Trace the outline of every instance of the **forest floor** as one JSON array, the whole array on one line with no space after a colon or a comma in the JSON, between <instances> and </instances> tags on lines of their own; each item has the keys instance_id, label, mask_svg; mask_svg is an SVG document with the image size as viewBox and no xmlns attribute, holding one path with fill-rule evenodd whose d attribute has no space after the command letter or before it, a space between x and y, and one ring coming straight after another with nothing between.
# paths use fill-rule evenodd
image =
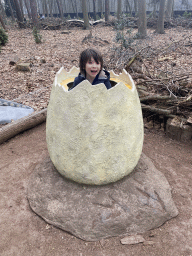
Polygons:
<instances>
[{"instance_id":1,"label":"forest floor","mask_svg":"<svg viewBox=\"0 0 192 256\"><path fill-rule=\"evenodd\" d=\"M147 242L134 245L124 245L120 243L121 237L108 238L97 242L86 242L48 224L38 216L30 209L27 199L27 186L30 174L34 171L35 166L44 160L48 154L45 135L45 122L35 128L21 134L0 145L0 224L1 237L0 242L0 256L7 256L19 255L30 256L112 256L127 256L131 255L138 256L188 256L192 255L192 174L192 158L191 154L192 148L192 142L179 142L168 138L162 130L145 128L145 135L143 151L153 162L159 171L165 175L172 189L173 199L179 211L179 215L158 228L142 234ZM68 72L73 66L78 66L79 52L88 47L97 47L103 54L107 69L113 69L118 73L122 67L118 59L112 62L114 50L118 45L115 41L116 31L111 27L99 27L92 28L93 40L83 40L91 32L76 28L70 30L68 35L59 30L41 30L43 44L35 44L31 29L25 29L19 30L12 27L8 28L9 41L0 54L0 98L11 100L33 107L37 111L47 107L51 89L56 72L63 66ZM192 30L180 27L167 29L163 35L155 34L153 30L148 30L148 36L143 42L143 47L150 44L152 48L160 49L165 48L174 40L179 41L186 37L192 36ZM191 58L191 46L185 48L185 53L179 50L175 52L173 70L180 75L188 74L188 87L191 86L192 63ZM17 59L31 63L31 72L18 71L9 62ZM162 69L169 68L167 64L160 63Z\"/></svg>"},{"instance_id":2,"label":"forest floor","mask_svg":"<svg viewBox=\"0 0 192 256\"><path fill-rule=\"evenodd\" d=\"M141 40L133 38L137 34L137 29L125 29L124 32L115 30L113 26L102 26L98 25L93 27L91 31L93 37L90 37L90 32L81 28L72 28L68 30L41 30L42 44L36 44L31 29L19 29L12 27L8 30L9 41L2 49L0 56L0 98L11 100L30 106L36 110L40 110L47 107L54 78L56 73L62 67L68 71L74 66L78 67L79 63L79 56L81 51L89 47L97 48L103 54L104 60L104 66L109 70L113 70L118 74L125 68L130 60L137 52L141 52L141 54L127 71L135 78L135 83L143 89L151 93L169 94L171 90L174 95L184 97L192 90L192 60L191 56L192 52L192 29L187 29L181 26L165 30L165 34L158 34L154 33L154 29L148 29L148 35L146 39ZM18 71L13 63L17 62L30 63L30 72ZM166 83L158 85L156 80L166 79L168 77L172 79L172 84L166 87ZM142 75L154 77L153 84L147 83L142 79ZM123 38L132 41L128 48L123 48ZM115 38L121 38L118 43ZM184 76L186 79L179 78Z\"/></svg>"}]
</instances>

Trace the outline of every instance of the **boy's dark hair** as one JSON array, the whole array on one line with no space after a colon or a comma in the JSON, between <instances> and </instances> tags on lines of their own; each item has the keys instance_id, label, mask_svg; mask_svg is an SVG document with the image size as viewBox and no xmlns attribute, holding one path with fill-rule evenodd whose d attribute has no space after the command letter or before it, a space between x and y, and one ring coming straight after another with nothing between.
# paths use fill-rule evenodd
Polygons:
<instances>
[{"instance_id":1,"label":"boy's dark hair","mask_svg":"<svg viewBox=\"0 0 192 256\"><path fill-rule=\"evenodd\" d=\"M85 73L85 68L86 64L90 59L91 61L91 57L93 57L93 58L97 64L101 63L101 70L103 67L103 59L101 53L96 50L88 48L88 49L85 50L81 53L79 61L80 71L81 75L83 73Z\"/></svg>"}]
</instances>

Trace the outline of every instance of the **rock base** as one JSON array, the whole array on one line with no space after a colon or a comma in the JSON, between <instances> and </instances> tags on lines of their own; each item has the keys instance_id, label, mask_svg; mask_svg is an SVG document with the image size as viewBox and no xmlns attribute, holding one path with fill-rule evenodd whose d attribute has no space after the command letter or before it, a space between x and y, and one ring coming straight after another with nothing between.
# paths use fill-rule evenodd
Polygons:
<instances>
[{"instance_id":1,"label":"rock base","mask_svg":"<svg viewBox=\"0 0 192 256\"><path fill-rule=\"evenodd\" d=\"M156 169L148 157L146 157L143 153L136 167L132 173L121 180L107 185L99 186L84 185L68 180L59 174L48 157L44 162L37 166L29 181L28 190L28 197L29 203L33 211L43 218L47 222L72 234L79 238L88 241L95 241L109 237L142 233L160 226L166 221L178 215L178 211L172 199L171 193L171 189L164 175Z\"/></svg>"}]
</instances>

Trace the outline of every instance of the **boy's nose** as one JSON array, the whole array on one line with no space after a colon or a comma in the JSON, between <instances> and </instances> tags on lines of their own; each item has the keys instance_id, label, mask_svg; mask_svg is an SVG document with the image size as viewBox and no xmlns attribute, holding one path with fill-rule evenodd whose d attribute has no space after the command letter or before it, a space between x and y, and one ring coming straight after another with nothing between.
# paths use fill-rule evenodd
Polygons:
<instances>
[{"instance_id":1,"label":"boy's nose","mask_svg":"<svg viewBox=\"0 0 192 256\"><path fill-rule=\"evenodd\" d=\"M93 67L96 67L97 65L97 63L95 62L93 62Z\"/></svg>"}]
</instances>

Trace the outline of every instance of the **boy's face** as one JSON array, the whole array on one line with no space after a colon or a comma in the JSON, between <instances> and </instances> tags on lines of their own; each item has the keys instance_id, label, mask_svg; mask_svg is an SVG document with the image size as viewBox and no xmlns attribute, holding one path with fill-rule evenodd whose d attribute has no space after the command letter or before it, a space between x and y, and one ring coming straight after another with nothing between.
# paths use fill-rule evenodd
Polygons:
<instances>
[{"instance_id":1,"label":"boy's face","mask_svg":"<svg viewBox=\"0 0 192 256\"><path fill-rule=\"evenodd\" d=\"M101 65L100 63L96 63L96 62L92 56L91 59L87 62L85 66L86 75L87 81L88 79L91 84L98 73L99 73L101 69Z\"/></svg>"}]
</instances>

